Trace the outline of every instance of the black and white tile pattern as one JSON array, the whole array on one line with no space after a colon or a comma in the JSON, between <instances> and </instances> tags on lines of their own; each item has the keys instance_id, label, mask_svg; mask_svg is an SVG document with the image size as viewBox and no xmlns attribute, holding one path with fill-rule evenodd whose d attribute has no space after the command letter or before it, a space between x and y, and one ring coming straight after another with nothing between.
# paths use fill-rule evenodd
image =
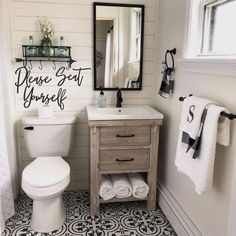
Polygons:
<instances>
[{"instance_id":1,"label":"black and white tile pattern","mask_svg":"<svg viewBox=\"0 0 236 236\"><path fill-rule=\"evenodd\" d=\"M25 195L24 194L20 196L16 204L16 214L7 221L5 230L2 236L9 236L13 235L20 236L43 236L52 235L75 236L156 236L177 236L173 229L161 210L151 211L146 210L145 203L141 202L115 203L103 204L102 203L99 216L93 217L90 215L88 191L66 191L63 196L66 208L66 221L61 228L48 234L44 233L39 233L32 231L29 225L31 216L32 206L32 200Z\"/></svg>"}]
</instances>

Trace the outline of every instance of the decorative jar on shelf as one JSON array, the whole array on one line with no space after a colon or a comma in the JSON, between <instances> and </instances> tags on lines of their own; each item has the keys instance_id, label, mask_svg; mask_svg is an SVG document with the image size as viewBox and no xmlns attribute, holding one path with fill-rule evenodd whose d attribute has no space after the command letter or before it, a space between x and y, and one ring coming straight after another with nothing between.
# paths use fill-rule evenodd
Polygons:
<instances>
[{"instance_id":1,"label":"decorative jar on shelf","mask_svg":"<svg viewBox=\"0 0 236 236\"><path fill-rule=\"evenodd\" d=\"M48 38L43 38L41 41L41 42L40 46L41 44L40 52L42 56L48 56L46 57L54 56L54 49L50 46L52 46L51 40Z\"/></svg>"},{"instance_id":2,"label":"decorative jar on shelf","mask_svg":"<svg viewBox=\"0 0 236 236\"><path fill-rule=\"evenodd\" d=\"M32 45L34 45L33 40L33 36L29 36L29 44L26 48L26 56L36 56L37 55L36 51L36 47L34 46Z\"/></svg>"}]
</instances>

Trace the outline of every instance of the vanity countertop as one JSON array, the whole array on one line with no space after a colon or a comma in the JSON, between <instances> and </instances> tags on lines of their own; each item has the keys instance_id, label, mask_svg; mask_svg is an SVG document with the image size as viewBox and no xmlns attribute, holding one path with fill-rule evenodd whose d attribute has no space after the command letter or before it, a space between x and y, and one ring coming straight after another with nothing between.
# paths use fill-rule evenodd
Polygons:
<instances>
[{"instance_id":1,"label":"vanity countertop","mask_svg":"<svg viewBox=\"0 0 236 236\"><path fill-rule=\"evenodd\" d=\"M159 112L148 105L127 105L120 108L114 107L109 106L105 108L97 108L96 106L92 105L88 105L87 108L88 120L90 121L103 120L163 120L164 116L164 115Z\"/></svg>"}]
</instances>

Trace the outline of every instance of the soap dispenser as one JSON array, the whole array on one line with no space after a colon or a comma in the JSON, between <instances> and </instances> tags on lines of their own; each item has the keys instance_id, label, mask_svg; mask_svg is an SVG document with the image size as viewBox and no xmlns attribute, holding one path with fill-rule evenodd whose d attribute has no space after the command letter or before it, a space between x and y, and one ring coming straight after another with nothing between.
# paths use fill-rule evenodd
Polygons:
<instances>
[{"instance_id":1,"label":"soap dispenser","mask_svg":"<svg viewBox=\"0 0 236 236\"><path fill-rule=\"evenodd\" d=\"M106 106L107 99L105 95L104 96L104 92L101 88L100 94L97 99L97 107L100 108L105 108Z\"/></svg>"}]
</instances>

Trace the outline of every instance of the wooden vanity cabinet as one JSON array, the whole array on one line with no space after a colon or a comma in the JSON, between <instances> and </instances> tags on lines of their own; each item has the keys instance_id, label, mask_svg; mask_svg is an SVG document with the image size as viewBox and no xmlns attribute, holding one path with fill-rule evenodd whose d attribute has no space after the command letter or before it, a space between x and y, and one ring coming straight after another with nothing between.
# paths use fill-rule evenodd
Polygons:
<instances>
[{"instance_id":1,"label":"wooden vanity cabinet","mask_svg":"<svg viewBox=\"0 0 236 236\"><path fill-rule=\"evenodd\" d=\"M100 181L100 176L103 174L128 173L135 172L141 172L146 173L147 177L146 181L150 189L147 199L147 210L156 210L157 173L158 155L159 129L160 125L162 125L162 120L115 120L109 121L89 121L90 133L90 194L91 214L95 215L99 214L99 204L107 202L135 201L140 200L132 197L123 199L114 198L105 202L99 195Z\"/></svg>"}]
</instances>

